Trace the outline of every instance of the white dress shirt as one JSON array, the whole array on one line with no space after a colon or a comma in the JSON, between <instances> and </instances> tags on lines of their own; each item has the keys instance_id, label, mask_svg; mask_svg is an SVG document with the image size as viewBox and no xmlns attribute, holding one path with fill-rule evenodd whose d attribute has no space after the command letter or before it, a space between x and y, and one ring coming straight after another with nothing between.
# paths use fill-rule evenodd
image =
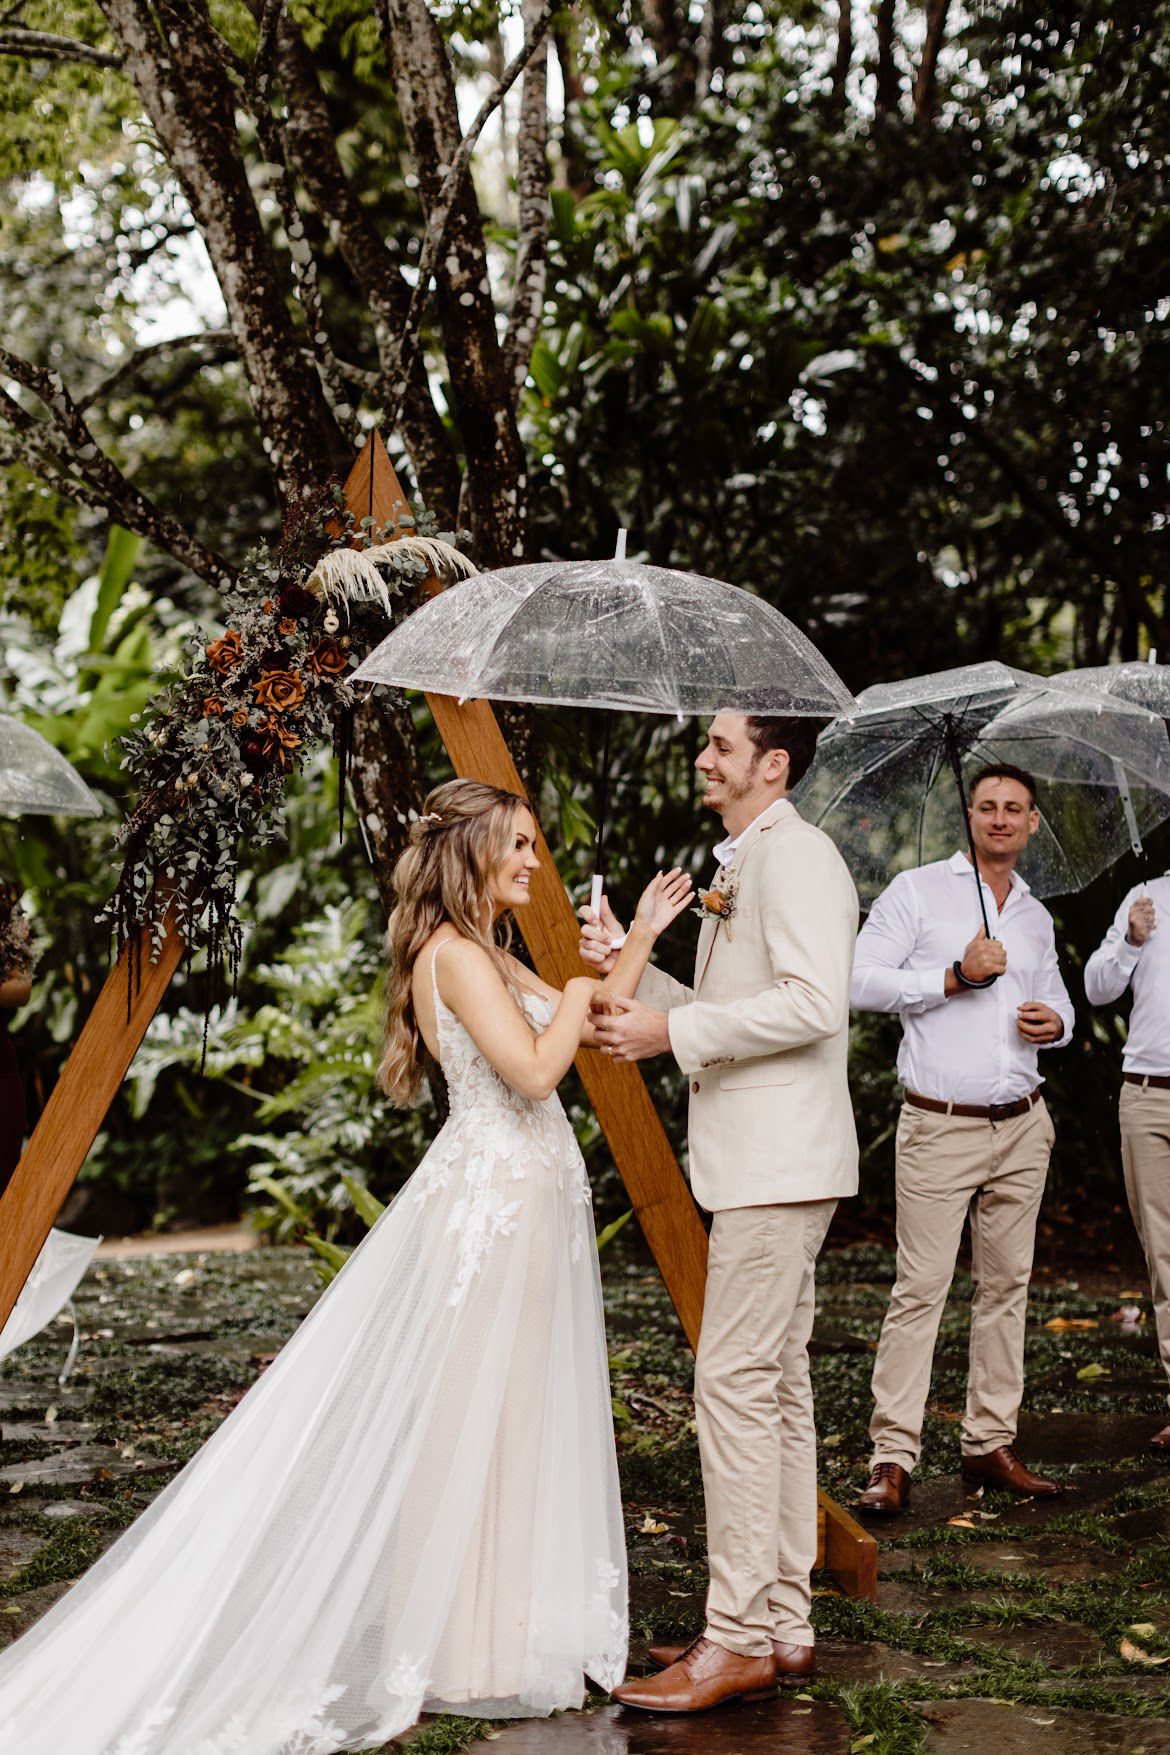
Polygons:
<instances>
[{"instance_id":1,"label":"white dress shirt","mask_svg":"<svg viewBox=\"0 0 1170 1755\"><path fill-rule=\"evenodd\" d=\"M726 838L713 848L713 855L722 868L730 864L743 837L764 812L760 812L737 836ZM789 809L794 808L788 799L785 797L775 802ZM765 809L773 809L774 805L768 805Z\"/></svg>"},{"instance_id":2,"label":"white dress shirt","mask_svg":"<svg viewBox=\"0 0 1170 1755\"><path fill-rule=\"evenodd\" d=\"M1061 1040L1044 1046L1062 1046L1071 1038L1074 1012L1058 967L1052 918L1015 871L1001 912L987 883L980 879L991 934L1006 948L1007 969L991 987L945 994L945 975L982 925L972 866L966 855L958 851L952 858L899 874L876 901L859 935L854 962L852 1005L859 1009L899 1013L904 1031L897 1066L904 1087L935 1100L986 1106L1010 1103L1034 1091L1039 1083L1037 1046L1019 1037L1016 1011L1023 1002L1038 1001L1058 1012L1065 1026Z\"/></svg>"},{"instance_id":3,"label":"white dress shirt","mask_svg":"<svg viewBox=\"0 0 1170 1755\"><path fill-rule=\"evenodd\" d=\"M1132 888L1123 900L1101 946L1091 955L1084 972L1085 992L1092 1005L1103 1005L1118 1000L1128 986L1132 985L1134 1001L1123 1059L1123 1070L1143 1075L1170 1076L1170 874ZM1130 906L1141 896L1149 896L1155 905L1155 929L1143 946L1126 943Z\"/></svg>"}]
</instances>

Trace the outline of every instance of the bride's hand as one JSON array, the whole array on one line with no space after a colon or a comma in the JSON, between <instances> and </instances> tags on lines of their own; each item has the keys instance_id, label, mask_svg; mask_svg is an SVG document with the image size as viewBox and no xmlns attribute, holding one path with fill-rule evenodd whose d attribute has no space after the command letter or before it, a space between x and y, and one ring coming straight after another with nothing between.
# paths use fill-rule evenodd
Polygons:
<instances>
[{"instance_id":1,"label":"bride's hand","mask_svg":"<svg viewBox=\"0 0 1170 1755\"><path fill-rule=\"evenodd\" d=\"M656 937L663 932L693 899L694 892L691 877L677 867L668 872L657 874L644 891L636 909L636 920Z\"/></svg>"}]
</instances>

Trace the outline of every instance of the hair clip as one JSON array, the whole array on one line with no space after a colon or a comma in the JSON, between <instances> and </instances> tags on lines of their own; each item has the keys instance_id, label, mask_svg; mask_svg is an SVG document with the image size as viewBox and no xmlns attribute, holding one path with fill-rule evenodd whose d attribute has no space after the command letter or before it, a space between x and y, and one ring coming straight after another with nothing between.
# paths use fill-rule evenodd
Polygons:
<instances>
[{"instance_id":1,"label":"hair clip","mask_svg":"<svg viewBox=\"0 0 1170 1755\"><path fill-rule=\"evenodd\" d=\"M440 813L434 812L430 812L421 816L419 820L422 822L430 822L441 823L443 819Z\"/></svg>"}]
</instances>

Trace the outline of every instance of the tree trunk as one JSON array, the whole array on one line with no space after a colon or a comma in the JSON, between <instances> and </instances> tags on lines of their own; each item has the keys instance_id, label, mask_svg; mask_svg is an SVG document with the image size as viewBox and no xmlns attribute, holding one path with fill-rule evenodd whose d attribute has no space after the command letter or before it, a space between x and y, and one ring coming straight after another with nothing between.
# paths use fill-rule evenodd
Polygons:
<instances>
[{"instance_id":1,"label":"tree trunk","mask_svg":"<svg viewBox=\"0 0 1170 1755\"><path fill-rule=\"evenodd\" d=\"M838 13L837 48L832 90L833 108L839 114L843 114L846 107L847 80L851 69L853 54L852 0L839 0Z\"/></svg>"},{"instance_id":2,"label":"tree trunk","mask_svg":"<svg viewBox=\"0 0 1170 1755\"><path fill-rule=\"evenodd\" d=\"M489 569L518 562L525 554L527 464L513 409L511 389L497 333L482 221L470 173L464 177L454 202L446 238L443 274L437 276L436 299L455 408L467 461L467 496L476 562ZM438 201L445 174L461 141L453 73L439 29L423 0L383 0L383 15L392 53L396 91L427 213Z\"/></svg>"},{"instance_id":3,"label":"tree trunk","mask_svg":"<svg viewBox=\"0 0 1170 1755\"><path fill-rule=\"evenodd\" d=\"M263 445L283 495L296 483L317 483L348 463L348 452L314 370L305 358L287 306L286 290L249 186L236 125L234 91L203 0L154 0L100 0L108 22L124 52L124 66L186 196L216 272L247 377Z\"/></svg>"},{"instance_id":4,"label":"tree trunk","mask_svg":"<svg viewBox=\"0 0 1170 1755\"><path fill-rule=\"evenodd\" d=\"M876 18L877 40L877 56L876 111L881 116L896 115L899 110L899 77L895 54L896 38L896 0L878 0Z\"/></svg>"},{"instance_id":5,"label":"tree trunk","mask_svg":"<svg viewBox=\"0 0 1170 1755\"><path fill-rule=\"evenodd\" d=\"M945 37L949 0L926 0L926 35L921 59L913 90L914 121L920 126L925 126L934 120L937 109L937 64Z\"/></svg>"},{"instance_id":6,"label":"tree trunk","mask_svg":"<svg viewBox=\"0 0 1170 1755\"><path fill-rule=\"evenodd\" d=\"M289 111L283 131L288 160L332 235L353 278L367 301L383 373L393 366L397 336L405 320L411 293L390 259L383 240L351 189L338 155L334 129L311 56L297 28L285 18L277 47L276 67ZM451 443L432 397L421 350L413 358L400 417L401 432L412 460L419 492L425 504L448 528L455 523L461 476Z\"/></svg>"}]
</instances>

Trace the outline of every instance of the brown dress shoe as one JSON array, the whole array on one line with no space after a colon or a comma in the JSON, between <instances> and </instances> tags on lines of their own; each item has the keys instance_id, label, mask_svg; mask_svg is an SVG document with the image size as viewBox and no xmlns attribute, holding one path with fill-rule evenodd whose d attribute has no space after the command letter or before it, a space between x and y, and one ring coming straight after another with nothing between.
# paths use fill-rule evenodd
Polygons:
<instances>
[{"instance_id":1,"label":"brown dress shoe","mask_svg":"<svg viewBox=\"0 0 1170 1755\"><path fill-rule=\"evenodd\" d=\"M1150 1438L1150 1448L1157 1456L1170 1456L1170 1424Z\"/></svg>"},{"instance_id":2,"label":"brown dress shoe","mask_svg":"<svg viewBox=\"0 0 1170 1755\"><path fill-rule=\"evenodd\" d=\"M910 1473L900 1465L888 1462L881 1462L873 1465L867 1485L859 1497L857 1505L862 1512L874 1514L895 1515L903 1513L908 1507L910 1499Z\"/></svg>"},{"instance_id":3,"label":"brown dress shoe","mask_svg":"<svg viewBox=\"0 0 1170 1755\"><path fill-rule=\"evenodd\" d=\"M1018 1459L1012 1446L1004 1445L988 1453L979 1455L963 1455L961 1459L961 1472L963 1479L983 1485L1008 1489L1018 1493L1036 1497L1049 1497L1063 1494L1063 1485L1033 1473Z\"/></svg>"},{"instance_id":4,"label":"brown dress shoe","mask_svg":"<svg viewBox=\"0 0 1170 1755\"><path fill-rule=\"evenodd\" d=\"M730 1651L701 1635L687 1648L679 1660L655 1676L627 1681L612 1691L612 1698L624 1706L666 1713L686 1713L704 1711L734 1699L757 1699L773 1697L776 1685L776 1669L774 1657L745 1657Z\"/></svg>"},{"instance_id":5,"label":"brown dress shoe","mask_svg":"<svg viewBox=\"0 0 1170 1755\"><path fill-rule=\"evenodd\" d=\"M815 1646L772 1641L772 1650L776 1668L776 1682L782 1686L794 1686L812 1677L815 1671ZM689 1648L685 1645L678 1643L649 1647L647 1656L659 1669L666 1669L679 1660Z\"/></svg>"}]
</instances>

